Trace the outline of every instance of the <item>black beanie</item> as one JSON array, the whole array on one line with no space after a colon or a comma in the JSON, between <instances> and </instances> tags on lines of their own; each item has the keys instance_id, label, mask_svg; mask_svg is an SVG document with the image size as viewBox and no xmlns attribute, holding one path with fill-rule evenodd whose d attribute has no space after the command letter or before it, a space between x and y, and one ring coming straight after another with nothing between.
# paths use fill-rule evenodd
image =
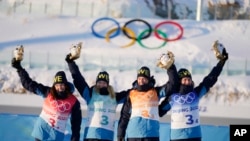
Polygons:
<instances>
[{"instance_id":1,"label":"black beanie","mask_svg":"<svg viewBox=\"0 0 250 141\"><path fill-rule=\"evenodd\" d=\"M103 72L99 72L96 79L96 83L99 81L104 81L108 83L109 85L109 74L105 71L101 71Z\"/></svg>"},{"instance_id":2,"label":"black beanie","mask_svg":"<svg viewBox=\"0 0 250 141\"><path fill-rule=\"evenodd\" d=\"M186 69L185 68L181 68L178 72L179 79L181 79L185 77L188 77L192 79L191 73Z\"/></svg>"},{"instance_id":3,"label":"black beanie","mask_svg":"<svg viewBox=\"0 0 250 141\"><path fill-rule=\"evenodd\" d=\"M140 68L137 73L137 77L141 76L147 78L149 81L150 77L150 69L148 67L144 66Z\"/></svg>"},{"instance_id":4,"label":"black beanie","mask_svg":"<svg viewBox=\"0 0 250 141\"><path fill-rule=\"evenodd\" d=\"M67 83L67 79L64 71L58 71L55 76L54 78L54 82L53 85L60 83L68 84Z\"/></svg>"}]
</instances>

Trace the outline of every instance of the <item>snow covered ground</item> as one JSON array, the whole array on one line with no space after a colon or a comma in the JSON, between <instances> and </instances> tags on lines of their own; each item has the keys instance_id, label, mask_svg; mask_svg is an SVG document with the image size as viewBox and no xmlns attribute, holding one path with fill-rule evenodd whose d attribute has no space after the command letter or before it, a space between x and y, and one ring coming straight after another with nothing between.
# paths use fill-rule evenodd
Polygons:
<instances>
[{"instance_id":1,"label":"snow covered ground","mask_svg":"<svg viewBox=\"0 0 250 141\"><path fill-rule=\"evenodd\" d=\"M33 140L30 136L35 116L29 116L34 114L37 116L40 113L43 99L24 90L21 85L15 69L11 67L10 63L13 55L13 50L19 45L24 45L24 59L22 63L33 79L46 85L51 86L55 73L60 70L65 70L68 80L72 82L72 79L64 59L72 44L83 42L83 47L81 55L77 62L89 85L94 85L97 73L101 70L107 70L110 75L110 84L113 85L116 91L130 88L132 83L136 78L136 72L141 66L145 65L149 67L156 80L156 85L162 85L168 80L165 71L156 67L156 62L160 55L168 50L175 54L175 63L178 69L184 67L188 68L192 73L192 78L197 86L210 70L217 62L211 48L214 41L218 40L224 44L229 54L229 59L225 66L223 71L217 82L208 94L202 98L200 105L201 123L204 130L204 141L215 140L213 141L229 140L229 133L228 126L231 124L249 124L250 120L250 82L249 75L250 73L249 52L250 21L244 20L209 21L179 20L173 21L183 26L183 36L179 40L168 42L162 47L157 49L148 49L140 46L138 42L131 46L126 48L119 47L132 41L121 34L108 42L104 39L98 38L92 34L91 29L93 22L105 14L105 8L95 8L92 18L81 16L72 16L72 11L68 9L69 15L59 16L55 14L49 15L27 13L28 5L18 8L16 13L10 13L0 12L0 109L1 127L7 127L0 131L0 140L12 140L18 137L22 140ZM152 12L148 11L146 5L134 0L114 0L110 8L117 17L121 14L122 6L126 5L128 10L123 18L116 18L121 27L126 22L138 16L138 11L128 9L134 8L140 4L143 13L140 13L142 19L146 20L153 27L164 20L154 16L152 18ZM167 24L158 28L166 33L169 38L176 38L181 32L175 25ZM95 26L95 30L100 34L104 35L112 28L116 26L112 21L103 21ZM152 47L156 47L165 43L152 34L149 38L142 40L142 44ZM148 27L140 23L134 23L129 27L136 32L136 36ZM186 1L176 0L176 2L185 2L185 5L195 8L196 6L195 0ZM164 124L162 130L161 138L166 139L166 131L170 129L168 124ZM58 11L59 0L53 0L48 2L56 7L53 9ZM84 110L86 107L85 101L79 95L77 91L74 92L81 102ZM89 7L78 11L89 16ZM101 4L105 5L106 0L95 0L96 5ZM169 115L160 120L164 122L170 122ZM2 0L1 2L8 2L9 5L13 4L14 0ZM71 137L68 129L66 140ZM19 132L18 136L13 135L12 132ZM82 4L88 1L82 0L78 0ZM24 15L20 10L27 10ZM11 113L15 115L6 115L3 113ZM27 0L23 1L19 0L19 2L30 2ZM206 126L207 124L216 126ZM41 3L48 1L44 0ZM117 110L119 111L120 105Z\"/></svg>"},{"instance_id":2,"label":"snow covered ground","mask_svg":"<svg viewBox=\"0 0 250 141\"><path fill-rule=\"evenodd\" d=\"M72 44L83 42L84 46L82 51L81 58L77 61L86 79L90 85L94 84L97 73L101 70L108 70L111 79L110 83L118 91L132 87L131 84L136 78L136 70L143 65L149 66L156 79L158 85L164 84L168 79L164 70L156 68L155 63L161 54L169 50L175 54L177 68L186 67L192 71L195 84L198 85L203 78L217 62L211 49L213 43L216 39L224 44L229 54L229 60L225 66L223 71L216 84L211 90L209 94L202 99L201 104L201 114L207 116L238 118L244 118L249 119L250 113L246 112L250 105L250 83L249 74L250 70L249 65L249 48L250 22L246 20L208 21L202 21L198 22L191 20L176 20L175 22L181 25L184 30L182 38L179 40L168 42L162 48L156 49L148 49L141 47L139 43L136 43L130 47L124 48L119 47L132 41L123 34L111 39L109 43L103 39L98 38L92 34L91 27L93 22L99 18L87 18L67 16L42 16L19 14L8 15L1 13L0 18L1 33L0 38L0 73L0 97L14 93L16 94L24 92L15 71L10 65L10 61L12 57L12 51L19 45L24 45L25 51L24 59L22 63L34 80L50 86L54 75L58 70L66 71L68 79L72 80L64 59ZM170 38L174 38L180 34L180 30L173 25L169 24L161 26L160 30L165 31ZM103 35L111 28L115 26L112 21L104 21L95 26L95 30ZM155 47L161 45L164 41L157 39L153 34L148 38L141 42L148 46ZM148 28L140 23L135 23L131 27L137 34ZM151 18L142 18L153 26L165 20ZM36 105L38 103L30 101L26 96L25 99L30 102L24 102L17 98L17 100L13 99L11 104L28 103ZM116 20L122 25L132 18L117 18ZM0 98L0 104L6 104L7 99Z\"/></svg>"}]
</instances>

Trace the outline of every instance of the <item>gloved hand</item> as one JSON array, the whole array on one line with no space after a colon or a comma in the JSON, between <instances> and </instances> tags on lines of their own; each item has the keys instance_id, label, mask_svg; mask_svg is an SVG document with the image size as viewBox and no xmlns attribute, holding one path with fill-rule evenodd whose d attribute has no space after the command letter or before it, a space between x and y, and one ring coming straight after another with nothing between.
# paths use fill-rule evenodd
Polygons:
<instances>
[{"instance_id":1,"label":"gloved hand","mask_svg":"<svg viewBox=\"0 0 250 141\"><path fill-rule=\"evenodd\" d=\"M224 61L228 60L228 54L225 48L224 48L222 52L222 56L223 56L222 60Z\"/></svg>"},{"instance_id":2,"label":"gloved hand","mask_svg":"<svg viewBox=\"0 0 250 141\"><path fill-rule=\"evenodd\" d=\"M16 58L13 58L11 62L12 66L13 67L17 69L18 70L22 69L21 62L20 60L16 60Z\"/></svg>"},{"instance_id":3,"label":"gloved hand","mask_svg":"<svg viewBox=\"0 0 250 141\"><path fill-rule=\"evenodd\" d=\"M69 63L73 61L71 58L71 54L70 53L66 55L65 61Z\"/></svg>"},{"instance_id":4,"label":"gloved hand","mask_svg":"<svg viewBox=\"0 0 250 141\"><path fill-rule=\"evenodd\" d=\"M157 66L161 68L168 69L174 62L174 54L172 52L168 51L167 54L162 54L160 58L158 59Z\"/></svg>"}]
</instances>

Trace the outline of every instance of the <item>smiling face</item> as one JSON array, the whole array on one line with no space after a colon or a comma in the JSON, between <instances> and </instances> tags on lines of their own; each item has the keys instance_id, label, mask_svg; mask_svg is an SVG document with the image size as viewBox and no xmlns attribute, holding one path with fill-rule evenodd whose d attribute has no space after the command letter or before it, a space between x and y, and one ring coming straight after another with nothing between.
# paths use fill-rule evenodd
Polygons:
<instances>
[{"instance_id":1,"label":"smiling face","mask_svg":"<svg viewBox=\"0 0 250 141\"><path fill-rule=\"evenodd\" d=\"M64 83L58 83L54 85L55 89L57 92L61 92L65 91L66 87Z\"/></svg>"},{"instance_id":2,"label":"smiling face","mask_svg":"<svg viewBox=\"0 0 250 141\"><path fill-rule=\"evenodd\" d=\"M149 81L146 77L140 76L138 78L137 76L137 81L138 85L141 85L139 86L146 84L150 83L149 82Z\"/></svg>"},{"instance_id":3,"label":"smiling face","mask_svg":"<svg viewBox=\"0 0 250 141\"><path fill-rule=\"evenodd\" d=\"M191 78L189 77L183 77L181 80L181 84L184 85L189 86L193 84L191 83L193 83Z\"/></svg>"},{"instance_id":4,"label":"smiling face","mask_svg":"<svg viewBox=\"0 0 250 141\"><path fill-rule=\"evenodd\" d=\"M96 86L98 89L106 87L108 87L108 83L105 81L100 80L96 82Z\"/></svg>"}]
</instances>

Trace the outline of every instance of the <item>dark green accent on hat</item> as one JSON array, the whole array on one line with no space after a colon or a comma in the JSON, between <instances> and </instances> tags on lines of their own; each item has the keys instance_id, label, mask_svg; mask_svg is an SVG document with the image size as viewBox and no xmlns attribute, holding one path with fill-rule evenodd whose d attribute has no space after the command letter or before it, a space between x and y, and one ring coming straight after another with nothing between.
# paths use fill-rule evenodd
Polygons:
<instances>
[{"instance_id":1,"label":"dark green accent on hat","mask_svg":"<svg viewBox=\"0 0 250 141\"><path fill-rule=\"evenodd\" d=\"M144 66L140 68L137 73L137 77L141 76L146 78L149 79L150 79L150 69L148 67Z\"/></svg>"},{"instance_id":2,"label":"dark green accent on hat","mask_svg":"<svg viewBox=\"0 0 250 141\"><path fill-rule=\"evenodd\" d=\"M186 69L185 68L181 68L178 72L179 79L181 79L185 77L188 77L192 79L191 73Z\"/></svg>"}]
</instances>

